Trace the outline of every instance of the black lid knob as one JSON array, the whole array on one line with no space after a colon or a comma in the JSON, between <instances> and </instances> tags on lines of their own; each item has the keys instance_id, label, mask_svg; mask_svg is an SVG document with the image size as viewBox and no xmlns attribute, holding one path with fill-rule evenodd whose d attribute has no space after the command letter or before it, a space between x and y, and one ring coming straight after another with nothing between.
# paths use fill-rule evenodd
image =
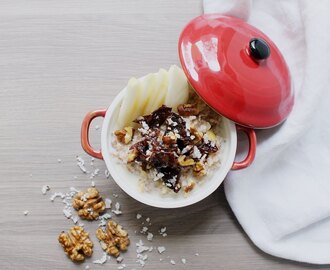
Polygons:
<instances>
[{"instance_id":1,"label":"black lid knob","mask_svg":"<svg viewBox=\"0 0 330 270\"><path fill-rule=\"evenodd\" d=\"M268 44L263 39L257 38L252 38L249 43L249 47L250 53L255 60L262 60L267 59L270 55L270 49Z\"/></svg>"}]
</instances>

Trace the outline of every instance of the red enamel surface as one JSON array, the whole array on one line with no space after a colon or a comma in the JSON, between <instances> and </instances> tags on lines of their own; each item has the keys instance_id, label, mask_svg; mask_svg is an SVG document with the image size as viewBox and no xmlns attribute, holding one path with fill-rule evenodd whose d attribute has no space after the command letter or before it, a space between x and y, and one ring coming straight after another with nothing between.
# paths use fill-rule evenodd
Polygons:
<instances>
[{"instance_id":1,"label":"red enamel surface","mask_svg":"<svg viewBox=\"0 0 330 270\"><path fill-rule=\"evenodd\" d=\"M293 107L294 99L289 70L283 57L276 45L261 31L241 20L236 18L214 14L207 14L195 18L184 28L179 40L179 55L181 63L190 83L203 100L219 113L224 116L241 125L254 128L268 128L277 125L286 119ZM249 54L248 45L251 38L261 38L267 42L271 52L268 58L259 62L255 61Z\"/></svg>"}]
</instances>

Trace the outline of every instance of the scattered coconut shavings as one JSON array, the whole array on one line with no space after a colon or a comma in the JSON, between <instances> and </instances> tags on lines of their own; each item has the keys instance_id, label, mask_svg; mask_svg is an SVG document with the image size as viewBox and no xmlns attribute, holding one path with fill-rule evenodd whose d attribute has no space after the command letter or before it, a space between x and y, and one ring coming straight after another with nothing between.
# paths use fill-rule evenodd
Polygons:
<instances>
[{"instance_id":1,"label":"scattered coconut shavings","mask_svg":"<svg viewBox=\"0 0 330 270\"><path fill-rule=\"evenodd\" d=\"M72 220L74 224L77 224L78 220L78 217L76 216L71 216L71 220Z\"/></svg>"},{"instance_id":2,"label":"scattered coconut shavings","mask_svg":"<svg viewBox=\"0 0 330 270\"><path fill-rule=\"evenodd\" d=\"M147 251L152 252L153 251L153 247L152 246L148 248L150 249Z\"/></svg>"},{"instance_id":3,"label":"scattered coconut shavings","mask_svg":"<svg viewBox=\"0 0 330 270\"><path fill-rule=\"evenodd\" d=\"M122 211L120 209L120 204L121 203L117 202L115 204L115 210L112 210L112 212L116 215L121 215L122 213Z\"/></svg>"},{"instance_id":4,"label":"scattered coconut shavings","mask_svg":"<svg viewBox=\"0 0 330 270\"><path fill-rule=\"evenodd\" d=\"M137 254L142 253L149 250L149 247L143 245L145 244L143 242L140 238L139 242L136 243L136 248L137 246L136 252L139 253Z\"/></svg>"},{"instance_id":5,"label":"scattered coconut shavings","mask_svg":"<svg viewBox=\"0 0 330 270\"><path fill-rule=\"evenodd\" d=\"M50 198L51 201L54 202L55 198L59 197L63 199L65 198L65 195L63 193L59 192L55 192Z\"/></svg>"},{"instance_id":6,"label":"scattered coconut shavings","mask_svg":"<svg viewBox=\"0 0 330 270\"><path fill-rule=\"evenodd\" d=\"M140 219L142 216L142 215L138 213L136 216L136 219Z\"/></svg>"},{"instance_id":7,"label":"scattered coconut shavings","mask_svg":"<svg viewBox=\"0 0 330 270\"><path fill-rule=\"evenodd\" d=\"M92 188L93 187L95 187L95 182L93 180L91 183Z\"/></svg>"},{"instance_id":8,"label":"scattered coconut shavings","mask_svg":"<svg viewBox=\"0 0 330 270\"><path fill-rule=\"evenodd\" d=\"M70 217L71 219L72 213L69 208L65 208L64 210L63 208L63 213L65 217L69 219Z\"/></svg>"},{"instance_id":9,"label":"scattered coconut shavings","mask_svg":"<svg viewBox=\"0 0 330 270\"><path fill-rule=\"evenodd\" d=\"M57 162L60 163L63 161L60 159L58 159Z\"/></svg>"},{"instance_id":10,"label":"scattered coconut shavings","mask_svg":"<svg viewBox=\"0 0 330 270\"><path fill-rule=\"evenodd\" d=\"M160 247L157 247L158 252L161 254L167 249L163 246L158 246Z\"/></svg>"},{"instance_id":11,"label":"scattered coconut shavings","mask_svg":"<svg viewBox=\"0 0 330 270\"><path fill-rule=\"evenodd\" d=\"M182 258L181 261L183 264L186 264L186 259L184 258Z\"/></svg>"},{"instance_id":12,"label":"scattered coconut shavings","mask_svg":"<svg viewBox=\"0 0 330 270\"><path fill-rule=\"evenodd\" d=\"M163 237L167 237L167 233L163 233L162 235Z\"/></svg>"},{"instance_id":13,"label":"scattered coconut shavings","mask_svg":"<svg viewBox=\"0 0 330 270\"><path fill-rule=\"evenodd\" d=\"M107 254L105 253L103 253L103 256L99 259L92 262L95 264L102 264L106 263L106 262L108 258L107 259Z\"/></svg>"},{"instance_id":14,"label":"scattered coconut shavings","mask_svg":"<svg viewBox=\"0 0 330 270\"><path fill-rule=\"evenodd\" d=\"M97 168L91 173L90 178L91 179L92 179L99 174L99 169Z\"/></svg>"},{"instance_id":15,"label":"scattered coconut shavings","mask_svg":"<svg viewBox=\"0 0 330 270\"><path fill-rule=\"evenodd\" d=\"M85 164L85 161L79 156L76 157L77 162L77 166L80 168L83 173L87 173L87 170L84 164Z\"/></svg>"},{"instance_id":16,"label":"scattered coconut shavings","mask_svg":"<svg viewBox=\"0 0 330 270\"><path fill-rule=\"evenodd\" d=\"M168 228L164 227L159 230L159 234L163 236L164 237L168 236L167 235L166 231L167 229Z\"/></svg>"},{"instance_id":17,"label":"scattered coconut shavings","mask_svg":"<svg viewBox=\"0 0 330 270\"><path fill-rule=\"evenodd\" d=\"M123 257L122 256L118 256L120 257L117 257L116 261L119 263L121 263L123 261Z\"/></svg>"},{"instance_id":18,"label":"scattered coconut shavings","mask_svg":"<svg viewBox=\"0 0 330 270\"><path fill-rule=\"evenodd\" d=\"M98 220L100 220L100 222L98 226L99 227L105 227L107 223L107 220L111 218L112 217L111 214L107 213L104 214L98 217Z\"/></svg>"},{"instance_id":19,"label":"scattered coconut shavings","mask_svg":"<svg viewBox=\"0 0 330 270\"><path fill-rule=\"evenodd\" d=\"M78 190L74 187L70 187L70 192L72 192L77 193L81 191Z\"/></svg>"},{"instance_id":20,"label":"scattered coconut shavings","mask_svg":"<svg viewBox=\"0 0 330 270\"><path fill-rule=\"evenodd\" d=\"M111 209L112 201L111 199L107 198L105 200L106 209Z\"/></svg>"},{"instance_id":21,"label":"scattered coconut shavings","mask_svg":"<svg viewBox=\"0 0 330 270\"><path fill-rule=\"evenodd\" d=\"M150 222L150 218L148 216L146 219L146 222L150 223L148 222Z\"/></svg>"},{"instance_id":22,"label":"scattered coconut shavings","mask_svg":"<svg viewBox=\"0 0 330 270\"><path fill-rule=\"evenodd\" d=\"M147 236L147 240L150 241L152 241L153 237L153 234L149 232L148 232Z\"/></svg>"},{"instance_id":23,"label":"scattered coconut shavings","mask_svg":"<svg viewBox=\"0 0 330 270\"><path fill-rule=\"evenodd\" d=\"M199 256L199 253L195 253L195 256Z\"/></svg>"},{"instance_id":24,"label":"scattered coconut shavings","mask_svg":"<svg viewBox=\"0 0 330 270\"><path fill-rule=\"evenodd\" d=\"M171 258L170 262L173 266L174 265L176 264L174 260L172 259Z\"/></svg>"},{"instance_id":25,"label":"scattered coconut shavings","mask_svg":"<svg viewBox=\"0 0 330 270\"><path fill-rule=\"evenodd\" d=\"M158 259L161 261L163 261L163 258Z\"/></svg>"},{"instance_id":26,"label":"scattered coconut shavings","mask_svg":"<svg viewBox=\"0 0 330 270\"><path fill-rule=\"evenodd\" d=\"M113 196L113 197L117 198L118 196L119 195L114 193Z\"/></svg>"},{"instance_id":27,"label":"scattered coconut shavings","mask_svg":"<svg viewBox=\"0 0 330 270\"><path fill-rule=\"evenodd\" d=\"M85 267L86 270L89 270L90 268L89 264L88 266L87 264Z\"/></svg>"},{"instance_id":28,"label":"scattered coconut shavings","mask_svg":"<svg viewBox=\"0 0 330 270\"><path fill-rule=\"evenodd\" d=\"M143 226L140 232L140 233L145 234L147 233L148 229L148 227L144 226L144 228Z\"/></svg>"},{"instance_id":29,"label":"scattered coconut shavings","mask_svg":"<svg viewBox=\"0 0 330 270\"><path fill-rule=\"evenodd\" d=\"M26 210L22 213L26 216L30 213L28 212L30 211Z\"/></svg>"},{"instance_id":30,"label":"scattered coconut shavings","mask_svg":"<svg viewBox=\"0 0 330 270\"><path fill-rule=\"evenodd\" d=\"M45 186L42 186L41 191L43 195L46 195L47 191L51 190L49 189L51 188L47 185L43 185Z\"/></svg>"},{"instance_id":31,"label":"scattered coconut shavings","mask_svg":"<svg viewBox=\"0 0 330 270\"><path fill-rule=\"evenodd\" d=\"M108 179L110 176L110 174L108 170L104 170L106 171L104 173L106 178Z\"/></svg>"},{"instance_id":32,"label":"scattered coconut shavings","mask_svg":"<svg viewBox=\"0 0 330 270\"><path fill-rule=\"evenodd\" d=\"M126 264L123 264L119 266L118 267L117 269L121 270L125 268L126 268Z\"/></svg>"}]
</instances>

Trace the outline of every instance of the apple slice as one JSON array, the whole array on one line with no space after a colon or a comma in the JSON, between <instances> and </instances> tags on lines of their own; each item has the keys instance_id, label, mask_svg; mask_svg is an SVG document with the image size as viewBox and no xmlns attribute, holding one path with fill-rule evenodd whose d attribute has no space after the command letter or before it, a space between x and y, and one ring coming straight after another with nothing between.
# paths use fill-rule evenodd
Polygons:
<instances>
[{"instance_id":1,"label":"apple slice","mask_svg":"<svg viewBox=\"0 0 330 270\"><path fill-rule=\"evenodd\" d=\"M148 103L146 105L145 109L144 114L149 114L153 111L157 109L162 105L164 104L168 86L168 72L164 69L160 69L158 73L156 73L156 82L155 87L150 89L151 91L149 97Z\"/></svg>"},{"instance_id":2,"label":"apple slice","mask_svg":"<svg viewBox=\"0 0 330 270\"><path fill-rule=\"evenodd\" d=\"M133 77L129 81L124 91L125 91L119 114L119 118L118 120L121 126L125 127L131 125L132 121L141 115L141 107L140 105L144 96L142 92L142 87L141 82L137 79Z\"/></svg>"},{"instance_id":3,"label":"apple slice","mask_svg":"<svg viewBox=\"0 0 330 270\"><path fill-rule=\"evenodd\" d=\"M174 111L176 111L178 105L183 104L187 102L189 97L189 87L186 76L185 75L182 69L175 65L172 65L169 70L168 73L168 85L167 94L165 100L165 105L169 107L172 107Z\"/></svg>"}]
</instances>

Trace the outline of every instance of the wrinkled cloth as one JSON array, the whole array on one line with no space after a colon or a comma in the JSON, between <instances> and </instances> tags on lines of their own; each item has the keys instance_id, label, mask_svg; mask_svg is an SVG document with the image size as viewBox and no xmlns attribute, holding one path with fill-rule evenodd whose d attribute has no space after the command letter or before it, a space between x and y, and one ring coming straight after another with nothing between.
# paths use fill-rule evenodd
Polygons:
<instances>
[{"instance_id":1,"label":"wrinkled cloth","mask_svg":"<svg viewBox=\"0 0 330 270\"><path fill-rule=\"evenodd\" d=\"M330 72L328 67L330 60L330 1L260 0L251 1L247 0L204 0L204 13L220 13L241 18L258 28L270 37L282 52L290 69L295 91L295 103L292 113L282 125L270 129L257 131L258 146L255 160L249 168L239 171L231 171L225 181L225 191L227 199L240 224L255 245L265 252L280 257L298 261L319 264L330 264L330 258ZM245 139L240 138L238 144L237 160L243 159L246 153Z\"/></svg>"}]
</instances>

